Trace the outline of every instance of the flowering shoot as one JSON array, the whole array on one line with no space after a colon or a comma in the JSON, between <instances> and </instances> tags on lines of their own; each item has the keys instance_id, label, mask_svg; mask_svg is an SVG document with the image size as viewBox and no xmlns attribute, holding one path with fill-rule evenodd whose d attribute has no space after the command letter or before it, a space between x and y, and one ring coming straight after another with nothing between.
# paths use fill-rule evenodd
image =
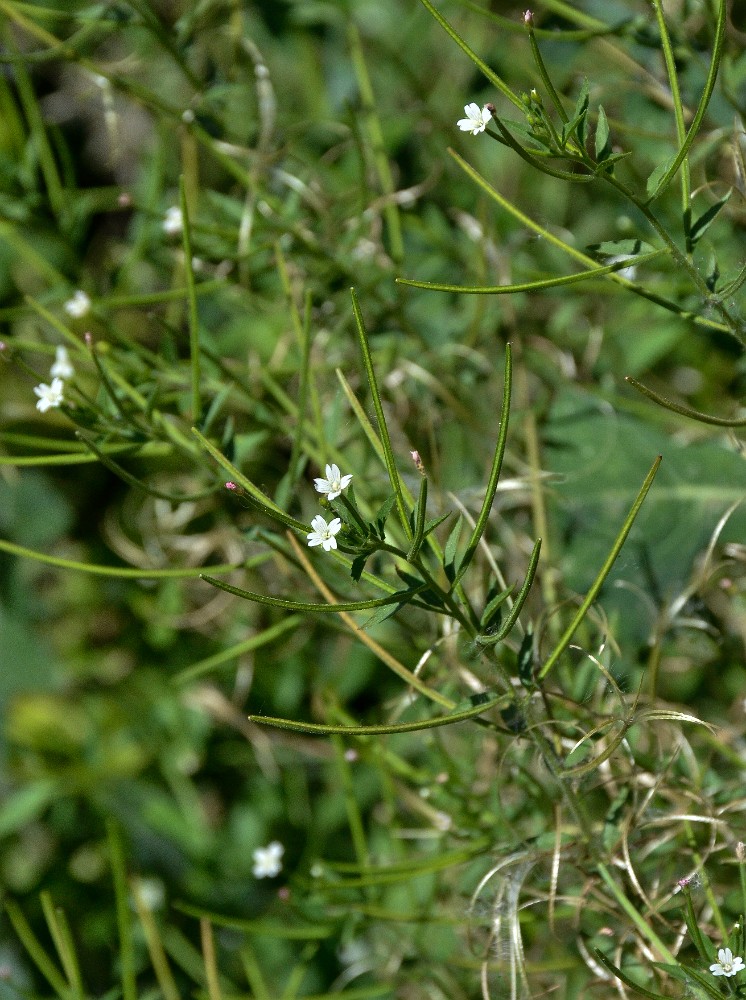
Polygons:
<instances>
[{"instance_id":1,"label":"flowering shoot","mask_svg":"<svg viewBox=\"0 0 746 1000\"><path fill-rule=\"evenodd\" d=\"M340 470L336 464L326 464L325 471L326 478L315 478L315 488L318 492L326 495L328 500L332 500L339 496L353 478L351 474L347 474L342 477Z\"/></svg>"},{"instance_id":2,"label":"flowering shoot","mask_svg":"<svg viewBox=\"0 0 746 1000\"><path fill-rule=\"evenodd\" d=\"M484 131L492 116L490 108L486 105L481 108L474 102L465 106L464 111L467 117L457 122L458 128L466 132L471 132L474 136Z\"/></svg>"},{"instance_id":3,"label":"flowering shoot","mask_svg":"<svg viewBox=\"0 0 746 1000\"><path fill-rule=\"evenodd\" d=\"M730 977L735 975L741 971L746 967L743 960L740 956L734 956L730 948L724 948L718 950L718 961L710 966L710 972L715 976L721 976Z\"/></svg>"},{"instance_id":4,"label":"flowering shoot","mask_svg":"<svg viewBox=\"0 0 746 1000\"><path fill-rule=\"evenodd\" d=\"M337 544L335 536L341 529L342 523L341 518L335 518L327 524L325 518L320 515L316 515L311 522L312 531L307 536L309 547L321 545L326 552L337 548Z\"/></svg>"},{"instance_id":5,"label":"flowering shoot","mask_svg":"<svg viewBox=\"0 0 746 1000\"><path fill-rule=\"evenodd\" d=\"M282 857L285 849L281 843L275 841L264 847L257 848L253 852L253 873L256 878L271 878L275 877L280 873L282 866Z\"/></svg>"},{"instance_id":6,"label":"flowering shoot","mask_svg":"<svg viewBox=\"0 0 746 1000\"><path fill-rule=\"evenodd\" d=\"M41 413L45 413L48 409L59 407L64 400L64 384L61 378L55 377L50 385L43 383L33 388L34 392L38 398L36 406Z\"/></svg>"}]
</instances>

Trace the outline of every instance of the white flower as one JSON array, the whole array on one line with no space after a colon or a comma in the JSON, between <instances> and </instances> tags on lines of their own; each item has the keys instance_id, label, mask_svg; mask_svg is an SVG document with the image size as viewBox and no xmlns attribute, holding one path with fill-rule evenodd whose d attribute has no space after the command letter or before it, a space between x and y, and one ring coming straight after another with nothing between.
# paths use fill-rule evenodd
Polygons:
<instances>
[{"instance_id":1,"label":"white flower","mask_svg":"<svg viewBox=\"0 0 746 1000\"><path fill-rule=\"evenodd\" d=\"M55 362L51 365L50 374L53 378L68 379L73 377L75 373L74 368L69 359L67 349L63 346L57 346L56 351Z\"/></svg>"},{"instance_id":2,"label":"white flower","mask_svg":"<svg viewBox=\"0 0 746 1000\"><path fill-rule=\"evenodd\" d=\"M335 536L341 529L342 523L340 518L334 518L331 522L327 523L324 517L320 515L316 515L311 522L312 532L307 534L309 548L321 544L325 552L337 548L337 544Z\"/></svg>"},{"instance_id":3,"label":"white flower","mask_svg":"<svg viewBox=\"0 0 746 1000\"><path fill-rule=\"evenodd\" d=\"M282 866L282 858L284 851L284 846L275 840L265 847L256 848L253 852L253 873L256 878L271 878L275 877L280 873Z\"/></svg>"},{"instance_id":4,"label":"white flower","mask_svg":"<svg viewBox=\"0 0 746 1000\"><path fill-rule=\"evenodd\" d=\"M59 407L64 400L63 392L64 390L64 384L61 378L55 377L50 385L42 383L34 388L34 393L39 397L36 405L38 410L43 413L49 409Z\"/></svg>"},{"instance_id":5,"label":"white flower","mask_svg":"<svg viewBox=\"0 0 746 1000\"><path fill-rule=\"evenodd\" d=\"M742 958L738 956L734 957L730 948L725 948L718 951L718 962L710 965L710 972L715 976L722 976L729 977L735 975L746 967Z\"/></svg>"},{"instance_id":6,"label":"white flower","mask_svg":"<svg viewBox=\"0 0 746 1000\"><path fill-rule=\"evenodd\" d=\"M82 318L87 314L91 306L91 301L88 295L82 290L77 290L71 298L64 303L63 308L68 315L74 318Z\"/></svg>"},{"instance_id":7,"label":"white flower","mask_svg":"<svg viewBox=\"0 0 746 1000\"><path fill-rule=\"evenodd\" d=\"M485 105L481 109L475 102L465 106L464 110L467 117L458 121L457 124L458 128L476 135L485 130L486 126L493 116L491 112Z\"/></svg>"},{"instance_id":8,"label":"white flower","mask_svg":"<svg viewBox=\"0 0 746 1000\"><path fill-rule=\"evenodd\" d=\"M329 500L335 499L346 487L353 477L349 474L342 476L338 467L336 464L327 464L325 468L326 479L320 478L315 478L315 488L319 493L326 494Z\"/></svg>"},{"instance_id":9,"label":"white flower","mask_svg":"<svg viewBox=\"0 0 746 1000\"><path fill-rule=\"evenodd\" d=\"M183 226L182 212L179 206L171 206L166 211L162 225L164 232L169 235L175 235L181 233Z\"/></svg>"}]
</instances>

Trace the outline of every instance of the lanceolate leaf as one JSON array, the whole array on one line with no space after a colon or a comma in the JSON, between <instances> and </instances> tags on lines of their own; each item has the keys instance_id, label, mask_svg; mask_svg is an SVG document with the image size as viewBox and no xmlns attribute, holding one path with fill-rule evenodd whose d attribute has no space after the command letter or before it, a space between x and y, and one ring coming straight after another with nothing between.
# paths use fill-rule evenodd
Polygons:
<instances>
[{"instance_id":1,"label":"lanceolate leaf","mask_svg":"<svg viewBox=\"0 0 746 1000\"><path fill-rule=\"evenodd\" d=\"M461 514L459 516L451 531L447 540L444 552L444 567L446 574L450 580L454 580L456 575L455 560L463 522Z\"/></svg>"},{"instance_id":2,"label":"lanceolate leaf","mask_svg":"<svg viewBox=\"0 0 746 1000\"><path fill-rule=\"evenodd\" d=\"M610 138L610 132L607 118L603 106L599 105L595 137L595 157L598 162L602 162L606 160L607 156L611 151Z\"/></svg>"},{"instance_id":3,"label":"lanceolate leaf","mask_svg":"<svg viewBox=\"0 0 746 1000\"><path fill-rule=\"evenodd\" d=\"M710 207L692 224L689 236L689 245L692 249L716 219L722 209L729 200L733 191L732 187L723 198Z\"/></svg>"}]
</instances>

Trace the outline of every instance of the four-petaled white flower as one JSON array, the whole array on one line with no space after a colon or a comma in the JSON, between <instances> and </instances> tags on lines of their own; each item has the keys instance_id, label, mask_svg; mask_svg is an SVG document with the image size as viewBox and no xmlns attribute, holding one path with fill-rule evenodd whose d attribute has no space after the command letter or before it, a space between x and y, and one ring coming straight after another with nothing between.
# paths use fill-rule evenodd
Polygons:
<instances>
[{"instance_id":1,"label":"four-petaled white flower","mask_svg":"<svg viewBox=\"0 0 746 1000\"><path fill-rule=\"evenodd\" d=\"M315 488L319 493L326 494L328 499L331 500L339 496L353 478L351 474L347 474L342 477L340 470L336 464L327 464L325 468L326 478L315 478Z\"/></svg>"},{"instance_id":2,"label":"four-petaled white flower","mask_svg":"<svg viewBox=\"0 0 746 1000\"><path fill-rule=\"evenodd\" d=\"M284 847L280 842L274 841L269 844L265 847L256 848L253 852L253 875L257 878L274 878L280 873L282 866L282 858L284 851Z\"/></svg>"},{"instance_id":3,"label":"four-petaled white flower","mask_svg":"<svg viewBox=\"0 0 746 1000\"><path fill-rule=\"evenodd\" d=\"M718 962L710 965L710 972L715 976L723 976L728 977L733 976L745 969L744 960L739 956L733 956L732 952L730 948L718 949Z\"/></svg>"},{"instance_id":4,"label":"four-petaled white flower","mask_svg":"<svg viewBox=\"0 0 746 1000\"><path fill-rule=\"evenodd\" d=\"M70 362L67 350L64 346L57 346L55 360L50 369L50 375L54 378L66 379L74 377L75 372L72 363Z\"/></svg>"},{"instance_id":5,"label":"four-petaled white flower","mask_svg":"<svg viewBox=\"0 0 746 1000\"><path fill-rule=\"evenodd\" d=\"M54 377L50 386L44 383L34 387L34 392L37 396L38 400L36 405L38 410L43 413L49 409L59 407L64 400L63 392L64 390L64 384L61 378Z\"/></svg>"},{"instance_id":6,"label":"four-petaled white flower","mask_svg":"<svg viewBox=\"0 0 746 1000\"><path fill-rule=\"evenodd\" d=\"M326 552L337 548L337 544L335 536L341 529L342 523L340 518L335 518L327 524L325 518L320 515L316 515L311 522L312 531L307 535L309 547L321 545Z\"/></svg>"},{"instance_id":7,"label":"four-petaled white flower","mask_svg":"<svg viewBox=\"0 0 746 1000\"><path fill-rule=\"evenodd\" d=\"M183 226L183 219L180 207L176 206L172 206L167 209L164 217L162 225L164 232L169 235L175 235L181 233Z\"/></svg>"},{"instance_id":8,"label":"four-petaled white flower","mask_svg":"<svg viewBox=\"0 0 746 1000\"><path fill-rule=\"evenodd\" d=\"M63 308L68 315L74 318L82 318L87 314L91 306L91 301L88 295L83 291L78 289L70 299L64 303Z\"/></svg>"},{"instance_id":9,"label":"four-petaled white flower","mask_svg":"<svg viewBox=\"0 0 746 1000\"><path fill-rule=\"evenodd\" d=\"M466 132L471 132L474 136L484 131L492 116L491 111L484 105L481 109L476 103L472 103L465 106L464 111L467 117L458 121L457 124L458 128Z\"/></svg>"}]
</instances>

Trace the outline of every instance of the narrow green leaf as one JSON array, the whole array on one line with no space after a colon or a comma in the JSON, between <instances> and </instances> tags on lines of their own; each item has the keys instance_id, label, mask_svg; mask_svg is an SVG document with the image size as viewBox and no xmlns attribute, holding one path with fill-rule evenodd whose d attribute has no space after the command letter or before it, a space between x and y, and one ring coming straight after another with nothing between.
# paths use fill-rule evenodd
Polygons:
<instances>
[{"instance_id":1,"label":"narrow green leaf","mask_svg":"<svg viewBox=\"0 0 746 1000\"><path fill-rule=\"evenodd\" d=\"M452 515L450 511L436 518L432 519L426 523L423 534L425 538Z\"/></svg>"},{"instance_id":2,"label":"narrow green leaf","mask_svg":"<svg viewBox=\"0 0 746 1000\"><path fill-rule=\"evenodd\" d=\"M646 183L646 191L649 200L653 200L656 196L659 189L662 185L663 180L670 174L672 166L676 163L676 157L672 156L658 164L649 176Z\"/></svg>"},{"instance_id":3,"label":"narrow green leaf","mask_svg":"<svg viewBox=\"0 0 746 1000\"><path fill-rule=\"evenodd\" d=\"M724 197L711 206L692 224L688 242L692 249L716 219L722 209L729 200L731 196L733 189L731 188Z\"/></svg>"},{"instance_id":4,"label":"narrow green leaf","mask_svg":"<svg viewBox=\"0 0 746 1000\"><path fill-rule=\"evenodd\" d=\"M385 536L385 525L396 500L396 496L393 492L387 498L376 513L373 520L374 520L378 535L382 540Z\"/></svg>"},{"instance_id":5,"label":"narrow green leaf","mask_svg":"<svg viewBox=\"0 0 746 1000\"><path fill-rule=\"evenodd\" d=\"M179 176L179 192L182 221L182 236L184 255L184 272L187 291L190 355L191 387L191 421L196 425L200 424L202 416L199 332L199 325L196 290L194 271L189 208L186 192L184 174Z\"/></svg>"},{"instance_id":6,"label":"narrow green leaf","mask_svg":"<svg viewBox=\"0 0 746 1000\"><path fill-rule=\"evenodd\" d=\"M246 491L248 497L255 505L269 516L288 526L303 532L308 532L309 526L286 514L282 509L263 493L229 461L195 426L190 429L201 445L229 475L234 481Z\"/></svg>"},{"instance_id":7,"label":"narrow green leaf","mask_svg":"<svg viewBox=\"0 0 746 1000\"><path fill-rule=\"evenodd\" d=\"M395 571L400 578L412 589L420 588L419 593L419 599L435 611L441 611L445 606L443 599L440 595L429 588L428 585L417 577L403 570L400 566L396 566Z\"/></svg>"},{"instance_id":8,"label":"narrow green leaf","mask_svg":"<svg viewBox=\"0 0 746 1000\"><path fill-rule=\"evenodd\" d=\"M42 907L49 931L55 946L69 984L72 996L79 1000L83 1000L84 994L79 964L72 936L65 913L61 908L54 905L51 895L48 891L43 891L40 895Z\"/></svg>"},{"instance_id":9,"label":"narrow green leaf","mask_svg":"<svg viewBox=\"0 0 746 1000\"><path fill-rule=\"evenodd\" d=\"M717 0L716 28L711 61L709 66L707 79L694 115L685 138L676 155L667 161L666 168L658 174L659 167L648 180L647 189L649 202L662 193L677 171L687 154L699 131L714 89L721 61L726 31L726 19L727 9L726 0ZM655 177L655 183L651 183Z\"/></svg>"},{"instance_id":10,"label":"narrow green leaf","mask_svg":"<svg viewBox=\"0 0 746 1000\"><path fill-rule=\"evenodd\" d=\"M535 169L552 177L563 180L569 183L589 183L594 179L591 173L578 173L549 166L542 157L532 153L520 144L505 126L499 116L493 115L493 121L499 133L500 138L504 144L509 146L523 160Z\"/></svg>"},{"instance_id":11,"label":"narrow green leaf","mask_svg":"<svg viewBox=\"0 0 746 1000\"><path fill-rule=\"evenodd\" d=\"M186 685L209 674L214 673L220 668L227 664L233 664L240 656L273 642L287 632L300 626L304 620L302 616L296 615L281 616L279 621L263 630L238 643L232 645L209 657L202 659L177 673L171 677L171 683L179 685Z\"/></svg>"},{"instance_id":12,"label":"narrow green leaf","mask_svg":"<svg viewBox=\"0 0 746 1000\"><path fill-rule=\"evenodd\" d=\"M137 567L119 567L80 562L50 555L5 540L0 537L0 550L20 557L27 558L67 570L77 571L115 578L143 579L185 579L199 577L202 572L202 567L156 569L150 570ZM243 567L244 563L211 565L209 571L229 573Z\"/></svg>"},{"instance_id":13,"label":"narrow green leaf","mask_svg":"<svg viewBox=\"0 0 746 1000\"><path fill-rule=\"evenodd\" d=\"M316 735L338 734L359 737L420 731L454 724L477 716L508 700L510 695L504 694L472 707L433 719L394 724L387 724L353 727L349 726L316 724L272 717L248 715L250 721L279 728Z\"/></svg>"},{"instance_id":14,"label":"narrow green leaf","mask_svg":"<svg viewBox=\"0 0 746 1000\"><path fill-rule=\"evenodd\" d=\"M594 169L594 175L597 176L604 173L611 175L613 174L613 166L620 161L629 157L632 155L630 151L620 151L615 153L611 152L607 153L603 161L598 163Z\"/></svg>"},{"instance_id":15,"label":"narrow green leaf","mask_svg":"<svg viewBox=\"0 0 746 1000\"><path fill-rule=\"evenodd\" d=\"M380 439L383 448L385 463L398 508L400 519L408 538L412 537L401 483L395 461L376 377L373 365L369 342L362 315L355 291L351 289L352 302L363 360L376 414Z\"/></svg>"},{"instance_id":16,"label":"narrow green leaf","mask_svg":"<svg viewBox=\"0 0 746 1000\"><path fill-rule=\"evenodd\" d=\"M90 450L97 457L99 461L115 475L134 489L155 497L174 503L188 502L202 499L215 493L214 484L202 490L191 494L176 494L159 490L148 483L143 482L132 475L98 446L88 434L78 431L77 436ZM141 448L137 445L132 445L130 454L139 455Z\"/></svg>"},{"instance_id":17,"label":"narrow green leaf","mask_svg":"<svg viewBox=\"0 0 746 1000\"><path fill-rule=\"evenodd\" d=\"M235 596L268 606L309 613L332 613L361 611L404 602L424 590L427 584L405 591L400 591L386 597L369 600L353 602L343 602L332 604L316 604L299 602L244 590L225 583L205 574L200 574L200 578L211 585Z\"/></svg>"},{"instance_id":18,"label":"narrow green leaf","mask_svg":"<svg viewBox=\"0 0 746 1000\"><path fill-rule=\"evenodd\" d=\"M427 503L428 485L428 479L423 475L420 482L420 489L417 502L413 512L413 540L407 555L408 562L414 560L418 554L424 539L425 519Z\"/></svg>"},{"instance_id":19,"label":"narrow green leaf","mask_svg":"<svg viewBox=\"0 0 746 1000\"><path fill-rule=\"evenodd\" d=\"M475 640L482 645L494 645L504 640L509 634L516 623L530 591L538 564L542 541L540 537L535 542L529 562L525 579L514 604L505 621L497 632L487 635L478 635Z\"/></svg>"},{"instance_id":20,"label":"narrow green leaf","mask_svg":"<svg viewBox=\"0 0 746 1000\"><path fill-rule=\"evenodd\" d=\"M370 553L364 553L353 559L350 569L350 575L354 582L359 582L363 572L366 563L369 557Z\"/></svg>"},{"instance_id":21,"label":"narrow green leaf","mask_svg":"<svg viewBox=\"0 0 746 1000\"><path fill-rule=\"evenodd\" d=\"M59 997L66 1000L72 996L64 979L31 929L18 905L10 900L5 900L4 906L11 923L26 952L39 971Z\"/></svg>"},{"instance_id":22,"label":"narrow green leaf","mask_svg":"<svg viewBox=\"0 0 746 1000\"><path fill-rule=\"evenodd\" d=\"M655 963L671 976L685 985L688 994L700 1000L722 1000L723 994L718 986L710 978L710 973L704 974L700 971L683 963L677 965L671 964Z\"/></svg>"},{"instance_id":23,"label":"narrow green leaf","mask_svg":"<svg viewBox=\"0 0 746 1000\"><path fill-rule=\"evenodd\" d=\"M628 987L649 1000L670 1000L662 994L650 990L637 984L618 968L605 954L598 949L593 949L597 959L617 978Z\"/></svg>"},{"instance_id":24,"label":"narrow green leaf","mask_svg":"<svg viewBox=\"0 0 746 1000\"><path fill-rule=\"evenodd\" d=\"M714 950L708 939L703 935L699 927L699 919L694 910L690 889L688 884L682 884L681 889L684 896L685 904L684 910L685 916L685 921L691 938L702 960L710 963L714 961Z\"/></svg>"},{"instance_id":25,"label":"narrow green leaf","mask_svg":"<svg viewBox=\"0 0 746 1000\"><path fill-rule=\"evenodd\" d=\"M481 630L486 631L494 624L496 616L500 611L503 604L512 593L514 589L513 585L495 594L487 603L480 619Z\"/></svg>"},{"instance_id":26,"label":"narrow green leaf","mask_svg":"<svg viewBox=\"0 0 746 1000\"><path fill-rule=\"evenodd\" d=\"M114 885L115 905L119 946L119 968L122 985L122 1000L137 1000L135 949L134 945L133 924L127 882L125 854L120 831L115 822L109 818L106 825L110 860Z\"/></svg>"},{"instance_id":27,"label":"narrow green leaf","mask_svg":"<svg viewBox=\"0 0 746 1000\"><path fill-rule=\"evenodd\" d=\"M483 503L458 571L453 581L453 587L462 579L472 560L486 528L498 485L507 439L512 388L512 348L509 342L506 347L504 374L503 397L498 436ZM446 548L446 566L448 563L448 549Z\"/></svg>"},{"instance_id":28,"label":"narrow green leaf","mask_svg":"<svg viewBox=\"0 0 746 1000\"><path fill-rule=\"evenodd\" d=\"M526 126L525 123L506 118L502 118L503 123L511 130L511 133L516 134L522 138L525 142L537 144L535 149L527 147L528 151L540 155L556 155L556 146L551 139L538 132L535 128Z\"/></svg>"},{"instance_id":29,"label":"narrow green leaf","mask_svg":"<svg viewBox=\"0 0 746 1000\"><path fill-rule=\"evenodd\" d=\"M588 78L584 77L574 110L567 123L562 124L562 140L565 145L575 131L579 145L584 150L587 137L586 125L589 102L589 83Z\"/></svg>"},{"instance_id":30,"label":"narrow green leaf","mask_svg":"<svg viewBox=\"0 0 746 1000\"><path fill-rule=\"evenodd\" d=\"M380 608L360 625L363 630L367 630L385 621L401 610L405 606L404 602L397 604L393 604L387 607Z\"/></svg>"},{"instance_id":31,"label":"narrow green leaf","mask_svg":"<svg viewBox=\"0 0 746 1000\"><path fill-rule=\"evenodd\" d=\"M456 581L456 570L455 563L460 536L463 523L463 519L460 513L447 539L444 551L444 569L449 579L452 583Z\"/></svg>"},{"instance_id":32,"label":"narrow green leaf","mask_svg":"<svg viewBox=\"0 0 746 1000\"><path fill-rule=\"evenodd\" d=\"M598 162L603 162L611 151L610 138L610 131L606 114L602 105L599 105L598 112L595 136L595 157Z\"/></svg>"},{"instance_id":33,"label":"narrow green leaf","mask_svg":"<svg viewBox=\"0 0 746 1000\"><path fill-rule=\"evenodd\" d=\"M535 662L535 648L532 628L529 624L518 651L517 660L517 670L518 678L524 686L528 686L533 683L533 673Z\"/></svg>"},{"instance_id":34,"label":"narrow green leaf","mask_svg":"<svg viewBox=\"0 0 746 1000\"><path fill-rule=\"evenodd\" d=\"M630 376L626 376L624 380L644 395L663 407L684 416L699 422L716 426L731 427L739 427L746 426L746 418L723 418L710 415L681 404L662 396Z\"/></svg>"},{"instance_id":35,"label":"narrow green leaf","mask_svg":"<svg viewBox=\"0 0 746 1000\"><path fill-rule=\"evenodd\" d=\"M460 294L478 294L507 295L525 292L536 291L573 284L604 277L624 269L630 263L617 260L604 266L591 268L573 274L508 285L465 286L400 278L395 279L398 284L435 291L443 291ZM614 246L613 242L591 245L587 248L608 256L621 255L624 251L620 250L615 253L610 249L604 250L599 248ZM649 253L642 253L634 263L638 264L657 258L667 251L655 250L651 248ZM638 240L624 240L618 244L637 245L641 248L648 245ZM627 251L631 253L638 251Z\"/></svg>"}]
</instances>

